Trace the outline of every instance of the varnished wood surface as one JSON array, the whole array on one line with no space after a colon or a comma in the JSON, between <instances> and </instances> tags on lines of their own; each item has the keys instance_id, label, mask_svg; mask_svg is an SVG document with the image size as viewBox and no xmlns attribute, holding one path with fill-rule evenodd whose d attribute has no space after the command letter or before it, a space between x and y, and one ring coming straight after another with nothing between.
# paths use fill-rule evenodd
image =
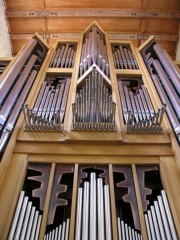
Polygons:
<instances>
[{"instance_id":1,"label":"varnished wood surface","mask_svg":"<svg viewBox=\"0 0 180 240\"><path fill-rule=\"evenodd\" d=\"M6 13L8 21L11 39L13 54L17 54L20 49L27 41L26 39L32 34L36 32L40 33L47 42L52 46L54 42L53 38L60 39L67 34L71 37L76 35L78 40L78 34L86 29L87 26L95 19L107 34L119 34L119 36L122 40L125 33L124 39L133 40L137 39L137 48L142 43L138 40L142 40L153 33L156 37L162 41L167 41L162 45L170 55L175 58L176 47L178 40L178 33L180 13L180 4L179 0L154 0L150 1L144 0L131 1L121 0L122 1L114 0L110 1L108 0L90 1L79 0L75 1L71 0L66 1L60 0L29 0L25 1L21 0L14 1L6 0Z\"/></svg>"},{"instance_id":2,"label":"varnished wood surface","mask_svg":"<svg viewBox=\"0 0 180 240\"><path fill-rule=\"evenodd\" d=\"M39 163L48 163L52 164L51 180L50 181L46 198L46 202L45 211L41 227L40 239L43 239L46 226L46 221L51 190L53 173L55 168L55 164L76 164L75 174L77 179L78 164L95 164L110 165L111 170L113 164L119 165L124 164L128 165L133 164L133 174L136 175L135 168L135 164L142 165L160 164L161 174L165 190L167 191L175 221L177 227L179 226L180 218L179 210L180 204L178 200L180 196L179 190L177 190L179 182L180 174L177 164L180 160L178 146L173 144L172 132L168 132L170 128L166 118L163 124L164 129L164 133L160 134L126 134L122 117L121 104L117 89L117 81L116 76L121 75L131 76L135 75L142 76L145 85L148 89L153 105L155 109L161 107L161 103L143 62L138 50L134 48L131 42L114 39L109 40L106 34L108 57L111 70L111 81L112 93L119 110L117 123L121 126L117 132L99 131L71 131L72 115L71 104L75 101L76 89L78 82L78 69L82 44L82 31L79 39L73 38L60 39L65 42L74 41L78 43L75 63L75 67L71 69L53 69L48 67L58 42L52 41L53 48L50 49L45 60L26 101L32 107L35 101L39 90L46 74L72 74L72 80L70 88L65 118L65 127L63 132L28 132L24 130L23 116L21 114L17 124L0 165L0 182L2 197L0 201L2 207L0 207L0 213L9 216L7 220L3 218L0 221L0 234L6 239L18 196L23 184L28 162ZM138 62L139 70L115 70L112 60L111 48L110 46L111 42L129 44ZM74 220L75 216L76 194L76 181L73 190L73 208L70 235L70 239L73 239ZM141 213L141 223L144 240L146 238L146 233L143 219L143 213ZM115 240L117 239L117 230L116 227L113 229ZM140 44L144 41L140 40L134 40L133 42ZM139 209L141 210L140 196L138 198ZM111 190L111 200L115 199ZM138 188L136 178L136 193ZM144 28L140 23L140 30ZM115 216L115 211L113 210L113 216ZM13 39L17 41L21 39ZM28 41L28 39L23 40Z\"/></svg>"}]
</instances>

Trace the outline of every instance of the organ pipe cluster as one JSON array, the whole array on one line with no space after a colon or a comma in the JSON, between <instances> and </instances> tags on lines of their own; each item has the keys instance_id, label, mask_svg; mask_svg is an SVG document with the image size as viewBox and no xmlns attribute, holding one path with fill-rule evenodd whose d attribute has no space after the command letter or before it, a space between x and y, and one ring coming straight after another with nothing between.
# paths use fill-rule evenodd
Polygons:
<instances>
[{"instance_id":1,"label":"organ pipe cluster","mask_svg":"<svg viewBox=\"0 0 180 240\"><path fill-rule=\"evenodd\" d=\"M115 202L111 202L110 197L109 180L109 170L108 166L89 166L85 165L79 167L78 175L76 181L78 187L77 189L76 212L74 225L74 240L109 240L113 239L111 212L111 206L115 204L117 219L118 240L142 240L141 229L136 194L137 190L134 185L134 176L131 165L113 165L112 169L114 189ZM25 181L23 188L19 196L9 232L8 240L19 239L38 239L39 236L50 176L51 167L50 164L39 164L29 164ZM165 192L162 187L158 165L146 166L139 165L135 167L139 189L148 237L148 240L162 240L166 239L171 240L178 240L177 234L169 203ZM48 211L46 225L46 232L44 236L44 240L68 240L69 236L71 208L74 176L74 165L56 165L53 180L50 199L48 205Z\"/></svg>"},{"instance_id":2,"label":"organ pipe cluster","mask_svg":"<svg viewBox=\"0 0 180 240\"><path fill-rule=\"evenodd\" d=\"M26 130L31 131L55 131L62 130L62 124L64 120L64 118L66 107L70 83L70 77L66 76L53 77L47 76L42 85L36 101L34 106L31 110L26 104L23 108L24 116L26 124Z\"/></svg>"},{"instance_id":3,"label":"organ pipe cluster","mask_svg":"<svg viewBox=\"0 0 180 240\"><path fill-rule=\"evenodd\" d=\"M157 113L154 109L152 104L148 93L146 87L145 87L140 79L132 78L127 79L127 78L123 79L123 77L121 77L118 82L119 90L120 94L123 113L125 123L127 126L127 131L130 132L144 132L155 133L162 132L162 128L161 123L162 125L163 116L166 108L165 104L161 109L158 109ZM136 82L135 84L134 86L134 82Z\"/></svg>"},{"instance_id":4,"label":"organ pipe cluster","mask_svg":"<svg viewBox=\"0 0 180 240\"><path fill-rule=\"evenodd\" d=\"M24 191L22 191L19 197L18 201L13 220L10 230L8 238L8 240L12 240L17 239L22 240L26 239L28 240L32 239L34 240L38 240L38 239L42 217L42 216L30 200L28 196L26 196Z\"/></svg>"},{"instance_id":5,"label":"organ pipe cluster","mask_svg":"<svg viewBox=\"0 0 180 240\"><path fill-rule=\"evenodd\" d=\"M109 186L103 183L103 178L96 178L96 173L91 171L90 176L90 181L84 181L83 187L79 187L78 190L76 217L75 236L75 240L86 240L91 239L96 240L112 240L112 235L111 216L110 205Z\"/></svg>"},{"instance_id":6,"label":"organ pipe cluster","mask_svg":"<svg viewBox=\"0 0 180 240\"><path fill-rule=\"evenodd\" d=\"M9 232L8 240L16 240L14 239L22 240L26 239L27 240L38 240L40 229L43 211L44 210L45 198L46 195L50 172L50 165L46 164L29 164L28 167L23 189L20 194L19 197L14 214ZM38 183L40 187L38 189L36 183Z\"/></svg>"},{"instance_id":7,"label":"organ pipe cluster","mask_svg":"<svg viewBox=\"0 0 180 240\"><path fill-rule=\"evenodd\" d=\"M157 196L157 200L154 201L152 205L149 206L149 210L144 214L145 220L148 236L148 240L155 239L159 240L163 239L174 240L178 240L178 238L175 227L171 212L165 190L162 190L160 195Z\"/></svg>"},{"instance_id":8,"label":"organ pipe cluster","mask_svg":"<svg viewBox=\"0 0 180 240\"><path fill-rule=\"evenodd\" d=\"M159 44L153 41L151 41L148 45L141 50L141 54L144 60L149 72L152 79L163 104L166 104L166 111L178 141L180 144L180 74L171 62L167 55L163 50Z\"/></svg>"},{"instance_id":9,"label":"organ pipe cluster","mask_svg":"<svg viewBox=\"0 0 180 240\"><path fill-rule=\"evenodd\" d=\"M24 48L15 61L11 67L9 71L4 77L0 83L0 154L4 149L9 137L12 132L18 117L21 110L21 106L25 101L28 94L33 84L37 74L40 68L47 53L47 48L36 38L32 38L29 42Z\"/></svg>"},{"instance_id":10,"label":"organ pipe cluster","mask_svg":"<svg viewBox=\"0 0 180 240\"><path fill-rule=\"evenodd\" d=\"M57 227L44 236L44 240L68 240L69 232L69 224L70 220L68 217L66 221L62 221L64 222L58 226L60 227Z\"/></svg>"},{"instance_id":11,"label":"organ pipe cluster","mask_svg":"<svg viewBox=\"0 0 180 240\"><path fill-rule=\"evenodd\" d=\"M139 69L137 62L134 55L131 50L130 46L126 45L121 45L121 44L119 45L112 45L112 52L113 56L114 66L116 69Z\"/></svg>"},{"instance_id":12,"label":"organ pipe cluster","mask_svg":"<svg viewBox=\"0 0 180 240\"><path fill-rule=\"evenodd\" d=\"M16 207L9 232L8 240L13 240L17 239L20 240L38 240L45 203L51 168L50 164L29 164L28 167L23 189L20 194ZM56 165L55 172L53 178L53 182L49 204L47 219L46 233L44 239L49 240L51 239L68 240L69 232L69 227L71 208L72 194L74 171L74 167L71 165Z\"/></svg>"},{"instance_id":13,"label":"organ pipe cluster","mask_svg":"<svg viewBox=\"0 0 180 240\"><path fill-rule=\"evenodd\" d=\"M103 78L94 66L92 72L85 81L85 86L77 90L76 99L75 103L72 105L73 111L73 128L79 130L115 130L116 127L115 122L115 112L116 106L115 102L113 102L112 98L111 91L105 84Z\"/></svg>"},{"instance_id":14,"label":"organ pipe cluster","mask_svg":"<svg viewBox=\"0 0 180 240\"><path fill-rule=\"evenodd\" d=\"M109 76L109 67L107 53L105 41L105 37L101 30L95 25L93 25L89 31L85 33L82 48L82 50L80 62L79 76L81 77L93 64L96 64L103 72L108 78Z\"/></svg>"},{"instance_id":15,"label":"organ pipe cluster","mask_svg":"<svg viewBox=\"0 0 180 240\"><path fill-rule=\"evenodd\" d=\"M118 236L119 240L141 240L143 239L141 234L140 233L129 226L127 225L129 224L123 223L125 222L121 220L119 216L117 219L118 232Z\"/></svg>"},{"instance_id":16,"label":"organ pipe cluster","mask_svg":"<svg viewBox=\"0 0 180 240\"><path fill-rule=\"evenodd\" d=\"M139 218L138 207L137 203L134 183L131 166L119 166L115 165L117 166L113 166L114 186L115 198L116 208L117 218L117 222L118 234L119 240L141 240L142 236L140 232L140 223Z\"/></svg>"},{"instance_id":17,"label":"organ pipe cluster","mask_svg":"<svg viewBox=\"0 0 180 240\"><path fill-rule=\"evenodd\" d=\"M56 50L55 51L51 61L49 67L54 68L73 68L74 66L75 57L76 53L76 44L67 43L65 44L59 44Z\"/></svg>"}]
</instances>

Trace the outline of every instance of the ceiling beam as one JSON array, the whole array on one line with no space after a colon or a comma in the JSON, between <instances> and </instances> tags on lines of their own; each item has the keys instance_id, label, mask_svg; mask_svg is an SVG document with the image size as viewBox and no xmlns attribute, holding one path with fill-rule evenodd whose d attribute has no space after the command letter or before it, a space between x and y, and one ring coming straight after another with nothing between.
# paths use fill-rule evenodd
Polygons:
<instances>
[{"instance_id":1,"label":"ceiling beam","mask_svg":"<svg viewBox=\"0 0 180 240\"><path fill-rule=\"evenodd\" d=\"M36 18L41 17L90 17L122 17L143 18L165 18L180 19L180 11L156 11L136 10L119 10L95 9L77 9L79 10L74 9L70 9L68 10L37 10L27 11L11 10L7 10L6 13L6 17L10 18L23 17L32 17Z\"/></svg>"}]
</instances>

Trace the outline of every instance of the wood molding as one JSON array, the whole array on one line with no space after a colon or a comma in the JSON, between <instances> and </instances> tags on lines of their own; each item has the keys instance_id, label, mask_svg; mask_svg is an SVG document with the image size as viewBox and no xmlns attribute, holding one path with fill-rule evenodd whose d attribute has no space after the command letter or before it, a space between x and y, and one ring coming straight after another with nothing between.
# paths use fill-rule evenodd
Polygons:
<instances>
[{"instance_id":1,"label":"wood molding","mask_svg":"<svg viewBox=\"0 0 180 240\"><path fill-rule=\"evenodd\" d=\"M110 40L133 40L145 40L149 38L150 36L150 34L145 34L147 33L141 34L134 34L126 33L128 34L122 33L107 33L107 39ZM81 33L39 33L40 36L44 39L80 39L82 35ZM152 35L158 40L170 41L177 42L178 40L178 35L156 34ZM21 34L17 33L15 34L11 33L10 35L10 39L30 39L35 35L30 33L25 34Z\"/></svg>"},{"instance_id":2,"label":"wood molding","mask_svg":"<svg viewBox=\"0 0 180 240\"><path fill-rule=\"evenodd\" d=\"M168 18L179 19L180 17L180 12L178 11L156 11L136 10L121 10L111 9L113 10L105 9L77 9L79 10L73 9L70 9L66 10L34 10L30 11L8 10L6 12L6 17L10 18L15 17L36 17L34 18L43 17L94 17L119 17L146 18Z\"/></svg>"}]
</instances>

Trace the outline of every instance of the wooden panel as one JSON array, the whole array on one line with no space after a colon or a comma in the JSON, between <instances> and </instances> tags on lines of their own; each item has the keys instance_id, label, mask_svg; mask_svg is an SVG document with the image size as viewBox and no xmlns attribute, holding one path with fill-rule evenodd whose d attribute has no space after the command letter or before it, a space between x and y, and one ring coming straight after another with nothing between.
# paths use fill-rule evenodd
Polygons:
<instances>
[{"instance_id":1,"label":"wooden panel","mask_svg":"<svg viewBox=\"0 0 180 240\"><path fill-rule=\"evenodd\" d=\"M17 9L22 10L26 10L30 9L32 10L39 9L43 9L43 0L25 0L27 1L22 0L18 0L14 1L10 0L6 0L6 5L8 9L13 9L13 10Z\"/></svg>"},{"instance_id":2,"label":"wooden panel","mask_svg":"<svg viewBox=\"0 0 180 240\"><path fill-rule=\"evenodd\" d=\"M29 40L27 39L13 39L11 40L12 46L13 55L16 55Z\"/></svg>"},{"instance_id":3,"label":"wooden panel","mask_svg":"<svg viewBox=\"0 0 180 240\"><path fill-rule=\"evenodd\" d=\"M49 39L48 42L50 47L54 47L57 41L57 39Z\"/></svg>"},{"instance_id":4,"label":"wooden panel","mask_svg":"<svg viewBox=\"0 0 180 240\"><path fill-rule=\"evenodd\" d=\"M135 33L140 32L140 19L134 18L127 19L125 18L89 18L91 17L84 18L80 17L82 18L48 18L47 21L47 30L50 32L59 32L57 31L64 32L81 32L83 31L95 20L105 32L133 32Z\"/></svg>"},{"instance_id":5,"label":"wooden panel","mask_svg":"<svg viewBox=\"0 0 180 240\"><path fill-rule=\"evenodd\" d=\"M43 18L12 18L14 19L9 19L9 25L11 34L12 33L30 33L41 32L45 31L45 23Z\"/></svg>"},{"instance_id":6,"label":"wooden panel","mask_svg":"<svg viewBox=\"0 0 180 240\"><path fill-rule=\"evenodd\" d=\"M129 9L127 8L134 9L141 9L142 7L142 0L135 0L137 1L131 0L130 1L124 0L120 0L122 1L116 0L110 0L112 1L106 0L75 0L77 1L69 0L65 0L67 1L61 0L45 0L45 2L46 8L50 9L61 8L98 8L103 6L103 8L122 8Z\"/></svg>"},{"instance_id":7,"label":"wooden panel","mask_svg":"<svg viewBox=\"0 0 180 240\"><path fill-rule=\"evenodd\" d=\"M170 0L172 1L168 0L150 0L145 2L147 2L147 9L150 10L163 10L161 9L169 11L170 10L180 11L180 1L178 0Z\"/></svg>"},{"instance_id":8,"label":"wooden panel","mask_svg":"<svg viewBox=\"0 0 180 240\"><path fill-rule=\"evenodd\" d=\"M157 33L162 34L160 33L167 34L176 34L178 32L178 28L179 24L178 20L170 19L157 19L147 18L149 19L145 19L145 31L146 33L155 34Z\"/></svg>"},{"instance_id":9,"label":"wooden panel","mask_svg":"<svg viewBox=\"0 0 180 240\"><path fill-rule=\"evenodd\" d=\"M169 55L175 57L176 50L177 42L172 42L166 41L160 40L162 41L159 40L158 42L160 43L161 47L165 49Z\"/></svg>"}]
</instances>

